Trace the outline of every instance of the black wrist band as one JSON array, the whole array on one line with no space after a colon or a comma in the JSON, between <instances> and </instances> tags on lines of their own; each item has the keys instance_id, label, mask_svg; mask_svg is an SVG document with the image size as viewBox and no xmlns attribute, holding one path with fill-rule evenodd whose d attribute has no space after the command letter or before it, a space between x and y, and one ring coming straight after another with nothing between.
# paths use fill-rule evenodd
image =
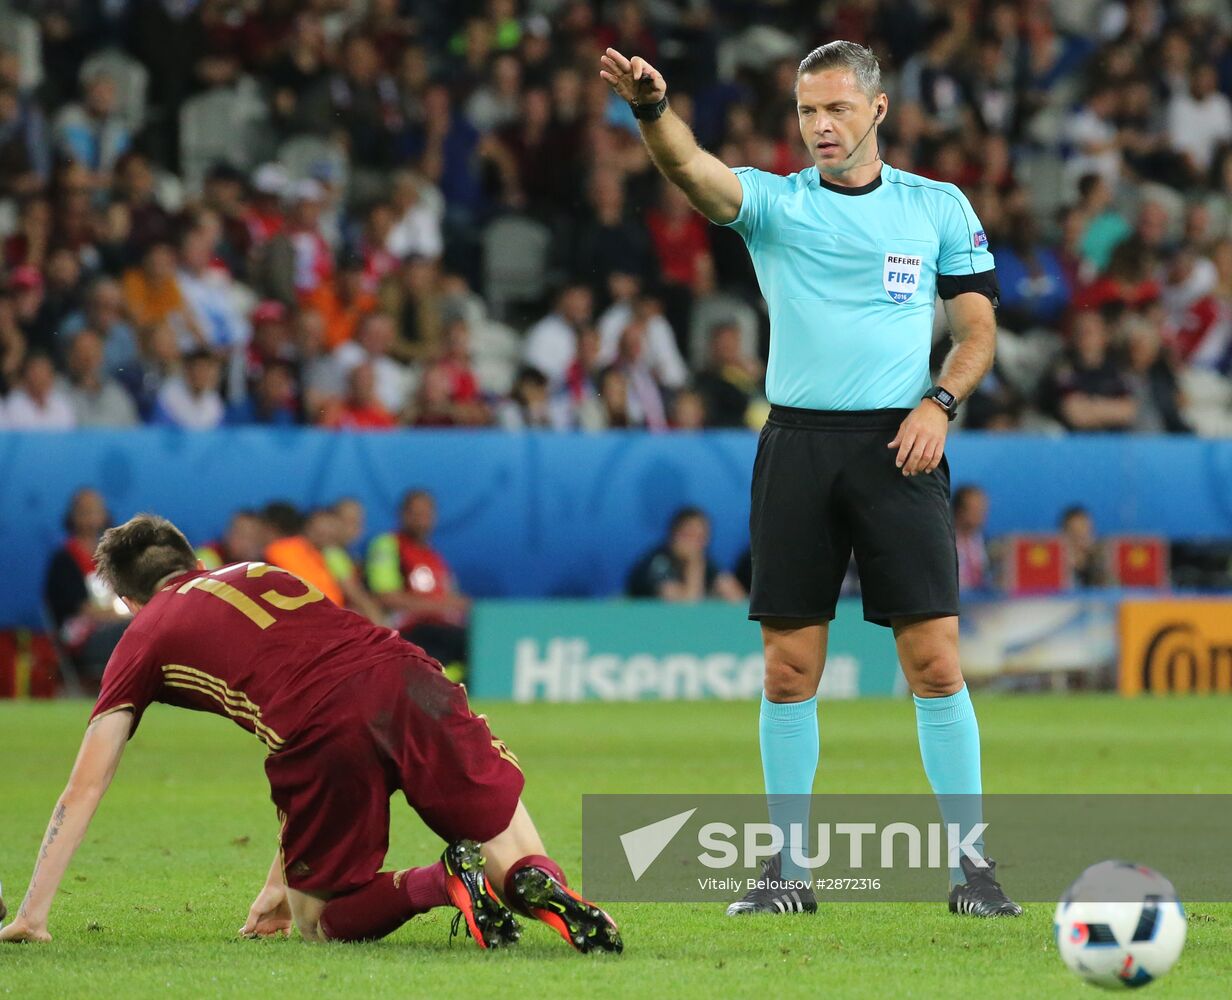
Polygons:
<instances>
[{"instance_id":1,"label":"black wrist band","mask_svg":"<svg viewBox=\"0 0 1232 1000\"><path fill-rule=\"evenodd\" d=\"M668 107L668 101L666 95L655 104L640 104L630 101L630 106L635 118L641 121L655 121L662 117Z\"/></svg>"},{"instance_id":2,"label":"black wrist band","mask_svg":"<svg viewBox=\"0 0 1232 1000\"><path fill-rule=\"evenodd\" d=\"M940 386L934 385L921 397L921 401L926 400L931 400L945 411L949 420L953 421L957 415L958 402L955 396L947 390Z\"/></svg>"}]
</instances>

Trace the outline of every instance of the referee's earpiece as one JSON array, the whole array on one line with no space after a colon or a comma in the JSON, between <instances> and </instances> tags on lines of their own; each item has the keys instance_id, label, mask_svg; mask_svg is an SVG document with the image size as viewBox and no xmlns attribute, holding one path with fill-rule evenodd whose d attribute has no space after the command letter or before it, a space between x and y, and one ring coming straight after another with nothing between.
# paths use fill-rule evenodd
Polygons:
<instances>
[{"instance_id":1,"label":"referee's earpiece","mask_svg":"<svg viewBox=\"0 0 1232 1000\"><path fill-rule=\"evenodd\" d=\"M874 124L878 124L885 112L885 105L879 107L874 119Z\"/></svg>"}]
</instances>

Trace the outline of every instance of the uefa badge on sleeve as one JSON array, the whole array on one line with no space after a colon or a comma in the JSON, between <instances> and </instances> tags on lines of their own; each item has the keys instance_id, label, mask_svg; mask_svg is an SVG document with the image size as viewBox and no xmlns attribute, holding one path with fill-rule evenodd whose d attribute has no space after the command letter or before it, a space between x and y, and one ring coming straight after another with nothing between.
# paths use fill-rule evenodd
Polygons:
<instances>
[{"instance_id":1,"label":"uefa badge on sleeve","mask_svg":"<svg viewBox=\"0 0 1232 1000\"><path fill-rule=\"evenodd\" d=\"M910 299L918 288L920 278L922 258L918 256L886 253L883 268L883 287L893 301L900 304Z\"/></svg>"}]
</instances>

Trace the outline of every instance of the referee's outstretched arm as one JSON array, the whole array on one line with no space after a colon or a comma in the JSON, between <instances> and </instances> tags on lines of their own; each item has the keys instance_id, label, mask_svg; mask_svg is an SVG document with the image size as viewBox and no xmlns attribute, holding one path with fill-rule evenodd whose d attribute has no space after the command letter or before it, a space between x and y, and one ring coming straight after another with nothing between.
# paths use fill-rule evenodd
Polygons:
<instances>
[{"instance_id":1,"label":"referee's outstretched arm","mask_svg":"<svg viewBox=\"0 0 1232 1000\"><path fill-rule=\"evenodd\" d=\"M666 82L660 73L640 57L627 58L615 49L609 47L601 58L600 75L620 97L634 106L644 141L653 161L662 174L681 189L695 208L714 223L726 225L737 219L743 199L743 189L735 174L724 164L699 146L689 128L666 104Z\"/></svg>"}]
</instances>

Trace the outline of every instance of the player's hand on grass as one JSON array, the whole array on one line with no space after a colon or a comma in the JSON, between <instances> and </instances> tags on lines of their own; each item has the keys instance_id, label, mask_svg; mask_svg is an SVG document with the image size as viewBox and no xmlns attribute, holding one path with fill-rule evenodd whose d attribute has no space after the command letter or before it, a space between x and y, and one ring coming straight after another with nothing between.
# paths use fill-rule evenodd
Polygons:
<instances>
[{"instance_id":1,"label":"player's hand on grass","mask_svg":"<svg viewBox=\"0 0 1232 1000\"><path fill-rule=\"evenodd\" d=\"M20 916L11 923L0 930L0 942L25 943L49 943L52 939L45 926L41 927L26 923Z\"/></svg>"},{"instance_id":2,"label":"player's hand on grass","mask_svg":"<svg viewBox=\"0 0 1232 1000\"><path fill-rule=\"evenodd\" d=\"M608 48L600 58L601 66L600 75L622 99L635 104L657 104L666 94L666 82L660 73L640 56L629 59L613 48Z\"/></svg>"},{"instance_id":3,"label":"player's hand on grass","mask_svg":"<svg viewBox=\"0 0 1232 1000\"><path fill-rule=\"evenodd\" d=\"M942 461L949 422L948 415L941 407L926 398L903 420L894 439L887 446L891 449L898 449L896 464L905 476L933 472Z\"/></svg>"},{"instance_id":4,"label":"player's hand on grass","mask_svg":"<svg viewBox=\"0 0 1232 1000\"><path fill-rule=\"evenodd\" d=\"M292 915L285 887L266 885L253 903L246 921L239 931L240 936L251 938L275 936L289 937L292 924Z\"/></svg>"}]
</instances>

